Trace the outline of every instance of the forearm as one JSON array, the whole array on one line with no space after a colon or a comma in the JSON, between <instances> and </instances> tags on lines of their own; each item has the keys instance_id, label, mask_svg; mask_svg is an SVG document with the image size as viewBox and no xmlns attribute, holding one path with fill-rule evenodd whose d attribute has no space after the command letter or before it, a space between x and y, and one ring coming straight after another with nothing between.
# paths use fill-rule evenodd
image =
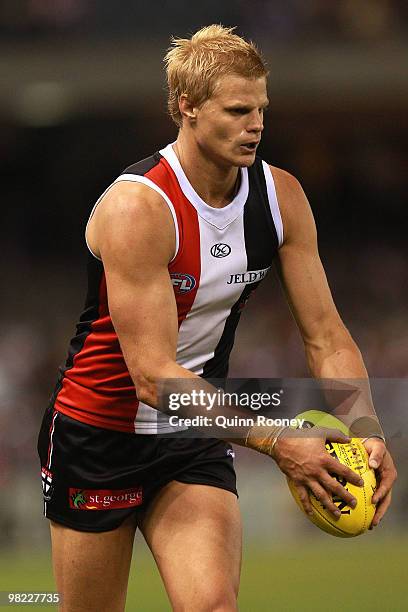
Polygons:
<instances>
[{"instance_id":1,"label":"forearm","mask_svg":"<svg viewBox=\"0 0 408 612\"><path fill-rule=\"evenodd\" d=\"M283 428L279 426L263 426L256 423L256 418L253 413L224 401L222 390L215 387L204 379L178 364L171 359L161 363L160 367L141 374L138 368L133 368L133 377L139 398L145 403L169 415L174 416L181 420L195 418L194 429L206 436L214 437L256 450L261 453L273 456L274 445ZM174 407L175 398L190 398L190 403L178 401L176 411Z\"/></svg>"},{"instance_id":2,"label":"forearm","mask_svg":"<svg viewBox=\"0 0 408 612\"><path fill-rule=\"evenodd\" d=\"M346 330L333 336L331 340L306 347L307 360L312 374L315 378L321 380L326 399L334 413L344 422L363 438L373 433L383 434L373 404L367 371L361 354L357 346Z\"/></svg>"},{"instance_id":3,"label":"forearm","mask_svg":"<svg viewBox=\"0 0 408 612\"><path fill-rule=\"evenodd\" d=\"M143 370L138 367L128 367L134 381L138 397L145 403L156 409L180 420L180 424L185 424L185 419L195 419L194 429L206 436L215 437L233 442L244 446L250 427L249 419L252 415L236 406L226 405L222 401L222 392L204 379L170 359L160 361L154 358L145 361L156 365ZM229 424L227 428L218 425L217 417L224 417L228 419Z\"/></svg>"}]
</instances>

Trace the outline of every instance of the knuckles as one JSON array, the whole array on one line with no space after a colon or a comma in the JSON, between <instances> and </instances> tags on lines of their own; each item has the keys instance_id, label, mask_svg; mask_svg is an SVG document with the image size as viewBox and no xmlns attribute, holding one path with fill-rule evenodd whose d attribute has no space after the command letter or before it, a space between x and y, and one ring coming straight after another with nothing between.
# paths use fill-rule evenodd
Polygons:
<instances>
[{"instance_id":1,"label":"knuckles","mask_svg":"<svg viewBox=\"0 0 408 612\"><path fill-rule=\"evenodd\" d=\"M296 484L301 485L306 485L313 481L322 479L325 473L318 464L312 463L303 463L301 464L293 464L290 469L287 465L285 470L283 470Z\"/></svg>"}]
</instances>

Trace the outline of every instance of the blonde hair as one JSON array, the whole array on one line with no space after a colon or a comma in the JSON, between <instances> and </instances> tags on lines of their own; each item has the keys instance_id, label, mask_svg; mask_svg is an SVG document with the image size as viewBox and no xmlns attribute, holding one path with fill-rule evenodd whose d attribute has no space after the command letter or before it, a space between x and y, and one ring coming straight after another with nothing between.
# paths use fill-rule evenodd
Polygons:
<instances>
[{"instance_id":1,"label":"blonde hair","mask_svg":"<svg viewBox=\"0 0 408 612\"><path fill-rule=\"evenodd\" d=\"M195 106L199 106L213 95L218 81L222 75L234 74L248 78L266 77L268 73L264 60L254 44L245 40L232 32L235 28L228 28L221 25L211 25L201 29L187 39L171 37L171 46L164 58L166 69L168 89L168 107L169 113L173 120L178 126L182 126L182 116L179 109L179 99L182 94L187 94L189 99Z\"/></svg>"}]
</instances>

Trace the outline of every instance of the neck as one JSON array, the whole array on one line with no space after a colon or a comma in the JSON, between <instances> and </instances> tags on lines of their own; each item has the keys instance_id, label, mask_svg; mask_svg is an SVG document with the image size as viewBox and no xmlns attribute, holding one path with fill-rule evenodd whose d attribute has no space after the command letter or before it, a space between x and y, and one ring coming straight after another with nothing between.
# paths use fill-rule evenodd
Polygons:
<instances>
[{"instance_id":1,"label":"neck","mask_svg":"<svg viewBox=\"0 0 408 612\"><path fill-rule=\"evenodd\" d=\"M215 208L221 208L229 204L234 198L238 188L239 169L233 166L225 167L216 164L215 161L207 157L201 150L198 143L188 138L184 135L182 130L180 130L177 140L173 148L189 181L199 196L209 205Z\"/></svg>"}]
</instances>

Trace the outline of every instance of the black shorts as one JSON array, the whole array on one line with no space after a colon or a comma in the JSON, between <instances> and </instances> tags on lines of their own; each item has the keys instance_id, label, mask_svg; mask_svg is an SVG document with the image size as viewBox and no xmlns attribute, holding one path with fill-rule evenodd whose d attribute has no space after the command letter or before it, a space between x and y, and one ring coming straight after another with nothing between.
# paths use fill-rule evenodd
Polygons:
<instances>
[{"instance_id":1,"label":"black shorts","mask_svg":"<svg viewBox=\"0 0 408 612\"><path fill-rule=\"evenodd\" d=\"M88 425L48 408L43 418L38 441L38 451L41 462L45 517L79 531L100 532L115 529L132 513L144 511L160 489L171 481L214 486L230 491L237 495L232 446L222 440L187 438L180 433L167 437L119 432Z\"/></svg>"}]
</instances>

